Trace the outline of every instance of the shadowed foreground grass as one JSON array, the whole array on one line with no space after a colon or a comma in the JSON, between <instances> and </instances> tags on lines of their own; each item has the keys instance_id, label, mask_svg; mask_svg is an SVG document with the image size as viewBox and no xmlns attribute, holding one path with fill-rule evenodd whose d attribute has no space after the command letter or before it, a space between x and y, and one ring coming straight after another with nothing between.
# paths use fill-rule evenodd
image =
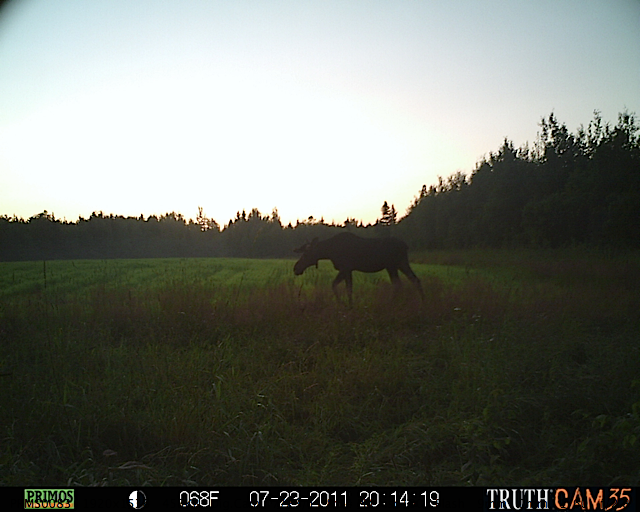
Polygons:
<instances>
[{"instance_id":1,"label":"shadowed foreground grass","mask_svg":"<svg viewBox=\"0 0 640 512\"><path fill-rule=\"evenodd\" d=\"M454 263L413 265L422 280L427 299L421 304L408 285L396 299L385 275L356 277L353 308L335 300L329 286L334 273L327 264L294 281L289 261L212 260L158 260L0 264L0 375L0 466L0 484L50 486L83 485L585 485L640 484L640 264L632 257L605 258L573 254L565 259L548 256L480 258L468 253L448 256Z\"/></svg>"}]
</instances>

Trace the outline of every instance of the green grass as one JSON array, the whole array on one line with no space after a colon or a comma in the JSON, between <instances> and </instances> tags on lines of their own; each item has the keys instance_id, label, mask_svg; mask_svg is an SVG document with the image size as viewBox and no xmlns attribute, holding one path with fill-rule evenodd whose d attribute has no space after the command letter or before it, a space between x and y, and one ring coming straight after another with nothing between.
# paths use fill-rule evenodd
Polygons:
<instances>
[{"instance_id":1,"label":"green grass","mask_svg":"<svg viewBox=\"0 0 640 512\"><path fill-rule=\"evenodd\" d=\"M640 476L640 263L637 255L604 255L581 253L476 252L423 254L414 265L427 295L422 304L407 282L396 298L385 274L354 275L354 306L333 297L330 284L336 273L327 261L294 279L291 260L191 259L0 263L0 485L544 485L639 485Z\"/></svg>"}]
</instances>

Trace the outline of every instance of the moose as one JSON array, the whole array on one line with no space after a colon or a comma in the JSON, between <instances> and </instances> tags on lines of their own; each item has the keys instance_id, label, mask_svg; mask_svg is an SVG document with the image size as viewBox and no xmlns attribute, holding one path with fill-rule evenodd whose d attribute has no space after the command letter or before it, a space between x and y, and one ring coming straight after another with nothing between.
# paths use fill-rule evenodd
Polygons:
<instances>
[{"instance_id":1,"label":"moose","mask_svg":"<svg viewBox=\"0 0 640 512\"><path fill-rule=\"evenodd\" d=\"M330 259L338 273L332 284L333 292L338 296L337 286L345 280L349 302L352 303L352 270L370 273L376 272L386 269L396 290L402 285L397 271L401 270L413 284L423 299L424 295L420 281L409 265L407 244L400 240L392 237L382 238L362 238L350 233L341 233L323 241L314 240L294 250L297 253L301 253L301 257L294 265L294 275L300 275L309 267L314 265L318 266L318 259Z\"/></svg>"}]
</instances>

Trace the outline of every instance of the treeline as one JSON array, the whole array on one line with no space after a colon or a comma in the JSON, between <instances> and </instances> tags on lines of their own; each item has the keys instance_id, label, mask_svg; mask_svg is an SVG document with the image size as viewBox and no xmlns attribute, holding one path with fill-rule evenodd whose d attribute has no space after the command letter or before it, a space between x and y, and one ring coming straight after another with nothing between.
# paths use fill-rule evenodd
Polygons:
<instances>
[{"instance_id":1,"label":"treeline","mask_svg":"<svg viewBox=\"0 0 640 512\"><path fill-rule=\"evenodd\" d=\"M4 216L0 217L0 261L71 259L147 258L160 257L225 257L278 258L292 256L294 248L317 236L323 239L344 229L363 232L367 229L351 219L340 225L310 218L295 225L283 225L276 210L270 215L264 215L255 207L249 214L238 212L236 217L221 229L215 221L204 216L201 209L197 221L185 219L183 215L173 212L158 216L125 217L94 212L88 219L80 218L75 222L58 219L53 214L46 211L27 219Z\"/></svg>"},{"instance_id":2,"label":"treeline","mask_svg":"<svg viewBox=\"0 0 640 512\"><path fill-rule=\"evenodd\" d=\"M640 246L640 140L637 123L633 115L626 112L619 114L617 125L603 124L600 114L596 112L587 129L581 127L574 135L552 115L540 122L541 130L533 147L526 146L516 149L511 141L505 139L501 148L479 162L469 178L459 172L428 188L424 186L397 228L416 248L444 248L524 246L605 245L632 247Z\"/></svg>"},{"instance_id":3,"label":"treeline","mask_svg":"<svg viewBox=\"0 0 640 512\"><path fill-rule=\"evenodd\" d=\"M286 257L292 255L292 249L317 236L322 239L345 229L367 236L399 235L415 249L521 246L605 245L636 247L640 246L640 135L634 116L626 112L619 114L616 126L603 123L597 111L589 125L573 134L551 114L540 122L541 130L533 146L517 148L507 138L499 150L480 161L470 176L458 172L429 187L423 186L404 217L398 220L395 205L382 204L380 219L375 224L366 226L352 218L340 224L329 224L311 217L294 225L283 225L276 209L269 215L264 215L256 209L240 212L222 228L200 210L195 221L173 212L160 216L124 217L95 211L88 219L80 218L75 222L58 219L46 211L27 219L0 216L0 260L226 256L239 257Z\"/></svg>"}]
</instances>

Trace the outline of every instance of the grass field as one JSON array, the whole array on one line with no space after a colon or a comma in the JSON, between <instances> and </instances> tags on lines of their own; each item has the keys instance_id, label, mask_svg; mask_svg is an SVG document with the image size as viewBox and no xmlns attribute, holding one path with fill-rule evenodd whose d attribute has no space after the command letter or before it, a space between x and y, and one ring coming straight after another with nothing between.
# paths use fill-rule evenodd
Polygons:
<instances>
[{"instance_id":1,"label":"grass field","mask_svg":"<svg viewBox=\"0 0 640 512\"><path fill-rule=\"evenodd\" d=\"M422 280L426 298L422 303L407 282L396 298L385 274L354 275L354 306L335 300L330 287L335 272L327 261L294 279L291 261L227 259L71 261L0 263L0 485L33 486L104 485L612 485L640 485L640 259L637 254L606 255L575 251L553 252L479 251L415 255L414 269Z\"/></svg>"}]
</instances>

